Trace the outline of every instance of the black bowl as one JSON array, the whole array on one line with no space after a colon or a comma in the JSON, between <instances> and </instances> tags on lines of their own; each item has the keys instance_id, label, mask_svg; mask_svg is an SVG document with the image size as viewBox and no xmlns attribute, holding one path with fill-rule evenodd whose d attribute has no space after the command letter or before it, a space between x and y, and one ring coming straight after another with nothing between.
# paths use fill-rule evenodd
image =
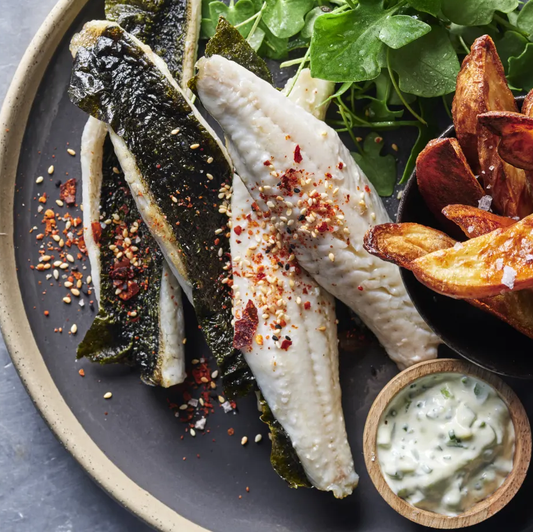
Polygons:
<instances>
[{"instance_id":1,"label":"black bowl","mask_svg":"<svg viewBox=\"0 0 533 532\"><path fill-rule=\"evenodd\" d=\"M502 375L526 379L533 379L533 340L527 337L499 319L472 306L465 301L453 299L434 292L417 281L410 271L401 268L402 279L416 308L427 323L442 340L447 345L464 358L486 369ZM443 230L426 205L419 191L415 171L411 176L402 195L397 218L399 222L415 222L438 229ZM452 125L440 137L456 136Z\"/></svg>"}]
</instances>

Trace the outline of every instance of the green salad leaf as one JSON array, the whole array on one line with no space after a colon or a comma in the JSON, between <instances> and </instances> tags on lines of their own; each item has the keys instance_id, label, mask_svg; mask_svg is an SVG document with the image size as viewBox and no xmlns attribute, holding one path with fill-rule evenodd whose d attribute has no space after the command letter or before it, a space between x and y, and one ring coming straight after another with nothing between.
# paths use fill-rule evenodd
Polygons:
<instances>
[{"instance_id":1,"label":"green salad leaf","mask_svg":"<svg viewBox=\"0 0 533 532\"><path fill-rule=\"evenodd\" d=\"M530 38L533 36L533 3L527 2L521 9L517 18L517 25L520 30L522 30L528 34Z\"/></svg>"},{"instance_id":2,"label":"green salad leaf","mask_svg":"<svg viewBox=\"0 0 533 532\"><path fill-rule=\"evenodd\" d=\"M304 26L306 14L315 6L315 0L266 0L266 6L263 16L263 20L270 31L278 38L289 38L300 32Z\"/></svg>"},{"instance_id":3,"label":"green salad leaf","mask_svg":"<svg viewBox=\"0 0 533 532\"><path fill-rule=\"evenodd\" d=\"M416 10L421 12L430 14L436 17L438 16L441 10L441 0L407 0L407 3Z\"/></svg>"},{"instance_id":4,"label":"green salad leaf","mask_svg":"<svg viewBox=\"0 0 533 532\"><path fill-rule=\"evenodd\" d=\"M514 88L529 91L533 88L533 43L528 43L520 56L516 57L510 57L508 61L509 67L508 79Z\"/></svg>"},{"instance_id":5,"label":"green salad leaf","mask_svg":"<svg viewBox=\"0 0 533 532\"><path fill-rule=\"evenodd\" d=\"M442 0L442 13L453 22L457 24L468 26L489 25L492 21L496 11L504 13L509 13L515 10L518 6L518 0Z\"/></svg>"},{"instance_id":6,"label":"green salad leaf","mask_svg":"<svg viewBox=\"0 0 533 532\"><path fill-rule=\"evenodd\" d=\"M389 196L393 193L396 180L396 159L390 154L384 156L380 155L384 145L382 137L375 132L371 132L366 138L361 153L352 153L355 160L373 185L380 196Z\"/></svg>"},{"instance_id":7,"label":"green salad leaf","mask_svg":"<svg viewBox=\"0 0 533 532\"><path fill-rule=\"evenodd\" d=\"M425 35L431 31L431 26L413 17L404 15L396 15L386 19L381 27L378 37L384 43L394 49L398 49Z\"/></svg>"},{"instance_id":8,"label":"green salad leaf","mask_svg":"<svg viewBox=\"0 0 533 532\"><path fill-rule=\"evenodd\" d=\"M505 70L508 74L509 66L508 62L511 57L519 57L524 51L528 41L523 35L514 31L507 31L502 39L496 42L497 50Z\"/></svg>"},{"instance_id":9,"label":"green salad leaf","mask_svg":"<svg viewBox=\"0 0 533 532\"><path fill-rule=\"evenodd\" d=\"M460 65L456 54L445 29L439 26L434 26L431 32L412 43L397 50L390 50L390 62L393 69L399 76L399 86L402 91L423 97L438 97L455 91L457 74L459 73Z\"/></svg>"},{"instance_id":10,"label":"green salad leaf","mask_svg":"<svg viewBox=\"0 0 533 532\"><path fill-rule=\"evenodd\" d=\"M228 22L234 26L241 24L252 17L256 12L255 6L251 0L240 0L234 4L227 5L220 1L212 1L209 5L210 20L216 25L221 17L225 18ZM245 37L248 35L253 25L253 21L248 22L248 23L238 27L239 33Z\"/></svg>"}]
</instances>

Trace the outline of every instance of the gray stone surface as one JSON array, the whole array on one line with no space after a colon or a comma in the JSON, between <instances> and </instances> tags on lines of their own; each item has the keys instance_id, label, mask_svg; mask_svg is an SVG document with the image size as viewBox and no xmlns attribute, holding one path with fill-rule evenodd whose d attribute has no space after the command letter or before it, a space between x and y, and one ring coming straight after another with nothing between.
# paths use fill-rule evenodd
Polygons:
<instances>
[{"instance_id":1,"label":"gray stone surface","mask_svg":"<svg viewBox=\"0 0 533 532\"><path fill-rule=\"evenodd\" d=\"M149 529L111 499L97 487L58 442L43 421L27 395L12 365L3 341L0 336L0 532L121 532L126 531L145 532ZM56 0L0 0L0 89L0 101L2 101L20 59L31 39L54 4Z\"/></svg>"}]
</instances>

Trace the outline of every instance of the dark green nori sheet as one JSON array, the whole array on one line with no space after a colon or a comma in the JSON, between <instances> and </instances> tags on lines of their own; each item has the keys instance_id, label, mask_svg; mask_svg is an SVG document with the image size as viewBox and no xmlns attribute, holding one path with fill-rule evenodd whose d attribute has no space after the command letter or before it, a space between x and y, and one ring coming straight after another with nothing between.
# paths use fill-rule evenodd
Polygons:
<instances>
[{"instance_id":1,"label":"dark green nori sheet","mask_svg":"<svg viewBox=\"0 0 533 532\"><path fill-rule=\"evenodd\" d=\"M124 362L138 367L145 382L155 384L158 378L153 376L157 368L159 345L159 303L163 262L162 253L141 218L123 174L114 172L113 168L120 168L109 137L104 142L103 171L100 206L101 218L112 222L100 224L101 233L99 239L101 272L100 277L100 298L99 311L91 327L78 347L78 358L85 357L102 364ZM134 227L134 223L138 223L138 229L129 235L133 245L139 249L134 254L140 265L135 266L123 257L116 259L115 252L108 246L117 245L117 252L124 252L123 231ZM140 291L130 298L122 299L128 295L127 290L119 295L115 294L117 289L129 282L135 284ZM137 314L132 317L128 314L133 311ZM121 220L115 220L113 215L119 216ZM115 268L117 264L122 268Z\"/></svg>"},{"instance_id":2,"label":"dark green nori sheet","mask_svg":"<svg viewBox=\"0 0 533 532\"><path fill-rule=\"evenodd\" d=\"M188 24L197 22L189 20L189 0L106 0L105 5L106 18L111 21L117 22L120 26L146 44L167 63L170 71L180 85L182 81L182 70L186 36Z\"/></svg>"},{"instance_id":3,"label":"dark green nori sheet","mask_svg":"<svg viewBox=\"0 0 533 532\"><path fill-rule=\"evenodd\" d=\"M120 26L108 26L99 29L92 45L80 47L75 58L69 90L71 101L90 114L109 124L124 141L134 157L142 175L143 181L154 201L165 215L169 227L172 231L192 286L193 300L199 323L220 368L226 392L230 397L246 393L251 389L254 379L241 353L233 348L232 306L230 285L221 283L229 274L222 268L229 259L229 241L224 234L227 230L227 216L219 212L219 190L223 184L231 184L232 169L216 141L198 120L184 97L159 70L141 49ZM226 228L220 236L215 235L215 229ZM180 129L179 135L170 134L176 128ZM198 143L198 149L190 148ZM222 248L222 257L217 255Z\"/></svg>"}]
</instances>

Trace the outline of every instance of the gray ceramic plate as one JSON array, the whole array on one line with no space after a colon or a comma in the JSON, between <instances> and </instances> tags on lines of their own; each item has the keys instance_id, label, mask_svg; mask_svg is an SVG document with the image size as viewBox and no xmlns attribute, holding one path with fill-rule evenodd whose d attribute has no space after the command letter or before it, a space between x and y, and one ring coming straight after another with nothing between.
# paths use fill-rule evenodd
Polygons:
<instances>
[{"instance_id":1,"label":"gray ceramic plate","mask_svg":"<svg viewBox=\"0 0 533 532\"><path fill-rule=\"evenodd\" d=\"M397 370L380 347L372 343L358 350L341 353L341 380L347 426L357 470L361 475L360 486L354 495L342 501L314 490L290 490L270 467L267 431L258 418L254 398L238 402L238 414L223 414L220 409L208 419L210 432L193 438L185 434L184 427L168 407L168 401L179 402L179 392L154 389L142 384L135 372L119 367L98 367L85 362L75 362L76 345L93 319L88 305L82 309L62 304L63 290L47 286L28 266L36 261L38 250L31 228L38 223L36 193L48 192L51 198L57 198L56 180L80 176L79 159L66 154L67 144L79 153L80 136L86 117L70 103L66 94L71 63L68 47L70 37L86 20L102 17L102 1L62 0L46 21L24 57L5 102L0 119L0 187L0 257L0 313L2 329L12 357L30 395L56 435L100 486L144 521L161 530L208 530L237 532L304 531L407 531L421 528L397 515L378 495L366 473L362 453L362 435L366 415L376 395ZM531 475L514 501L494 518L476 528L485 531L533 531L533 513L528 494L533 483ZM209 356L189 311L188 357ZM533 397L522 383L511 382L528 410L533 412ZM252 438L260 432L264 436L262 444L239 445L242 435ZM80 329L77 336L53 333L54 326L68 330L74 321ZM396 140L401 150L413 140L404 131ZM394 199L386 201L392 216L396 215L397 203ZM342 323L351 323L345 309L339 309ZM57 168L51 180L46 171L51 163ZM43 185L34 184L37 175L47 176ZM112 390L114 399L105 402L103 394ZM85 379L78 375L79 368L85 368ZM229 427L235 430L234 437L226 434Z\"/></svg>"}]
</instances>

